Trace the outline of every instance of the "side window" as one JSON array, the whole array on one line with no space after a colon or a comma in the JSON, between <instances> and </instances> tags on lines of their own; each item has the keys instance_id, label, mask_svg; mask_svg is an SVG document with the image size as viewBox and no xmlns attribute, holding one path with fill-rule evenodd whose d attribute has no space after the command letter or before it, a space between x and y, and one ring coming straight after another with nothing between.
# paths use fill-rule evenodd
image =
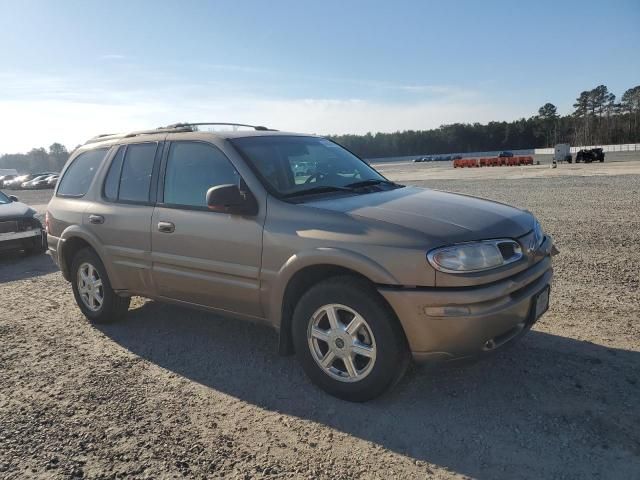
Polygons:
<instances>
[{"instance_id":1,"label":"side window","mask_svg":"<svg viewBox=\"0 0 640 480\"><path fill-rule=\"evenodd\" d=\"M157 143L144 143L142 144L131 144L127 146L121 169L120 179L118 193L118 200L136 202L149 202L149 197L151 180L157 146Z\"/></svg>"},{"instance_id":2,"label":"side window","mask_svg":"<svg viewBox=\"0 0 640 480\"><path fill-rule=\"evenodd\" d=\"M85 152L76 157L67 169L59 183L56 194L61 196L82 197L88 190L90 185L101 162L104 158L109 148L103 148Z\"/></svg>"},{"instance_id":3,"label":"side window","mask_svg":"<svg viewBox=\"0 0 640 480\"><path fill-rule=\"evenodd\" d=\"M118 151L111 163L104 185L104 194L107 199L114 201L118 199L118 193L124 155L126 147L124 146L120 146Z\"/></svg>"},{"instance_id":4,"label":"side window","mask_svg":"<svg viewBox=\"0 0 640 480\"><path fill-rule=\"evenodd\" d=\"M239 175L225 155L218 149L205 143L191 142L173 142L170 148L167 161L164 185L164 203L177 206L206 207L206 193L209 188L220 185L229 184L237 184L239 180Z\"/></svg>"}]
</instances>

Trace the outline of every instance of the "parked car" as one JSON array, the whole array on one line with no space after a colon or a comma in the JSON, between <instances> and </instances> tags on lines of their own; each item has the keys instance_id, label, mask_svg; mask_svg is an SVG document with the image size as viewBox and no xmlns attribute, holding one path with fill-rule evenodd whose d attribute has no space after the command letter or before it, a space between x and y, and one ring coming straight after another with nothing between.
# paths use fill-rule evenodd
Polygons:
<instances>
[{"instance_id":1,"label":"parked car","mask_svg":"<svg viewBox=\"0 0 640 480\"><path fill-rule=\"evenodd\" d=\"M577 152L575 160L576 163L582 162L586 163L590 163L594 161L604 162L605 154L602 148L595 148L591 149L582 149Z\"/></svg>"},{"instance_id":2,"label":"parked car","mask_svg":"<svg viewBox=\"0 0 640 480\"><path fill-rule=\"evenodd\" d=\"M530 212L483 199L393 183L338 144L322 137L273 131L258 126L253 130L222 132L196 132L191 124L177 124L167 128L94 138L70 155L46 214L50 253L71 285L78 307L91 323L112 322L125 316L132 295L174 302L270 325L279 332L279 352L296 354L309 378L328 393L350 401L366 401L386 391L402 376L408 363L448 361L487 354L521 338L548 308L552 269L553 242ZM305 158L314 159L316 170L306 179L294 175L295 164Z\"/></svg>"},{"instance_id":3,"label":"parked car","mask_svg":"<svg viewBox=\"0 0 640 480\"><path fill-rule=\"evenodd\" d=\"M0 191L0 251L13 250L23 250L27 253L41 253L45 251L46 247L46 234L40 221L35 217L36 211L28 206L18 201L17 197L7 195Z\"/></svg>"},{"instance_id":4,"label":"parked car","mask_svg":"<svg viewBox=\"0 0 640 480\"><path fill-rule=\"evenodd\" d=\"M59 179L59 175L57 174L53 174L55 175L52 175L47 178L47 183L50 188L52 188L56 186Z\"/></svg>"},{"instance_id":5,"label":"parked car","mask_svg":"<svg viewBox=\"0 0 640 480\"><path fill-rule=\"evenodd\" d=\"M514 156L514 154L510 151L502 151L504 152L500 152L498 156L500 158L509 158Z\"/></svg>"},{"instance_id":6,"label":"parked car","mask_svg":"<svg viewBox=\"0 0 640 480\"><path fill-rule=\"evenodd\" d=\"M17 174L6 174L8 175L4 175L0 176L0 187L3 187L5 184L5 182L9 182L18 176Z\"/></svg>"},{"instance_id":7,"label":"parked car","mask_svg":"<svg viewBox=\"0 0 640 480\"><path fill-rule=\"evenodd\" d=\"M18 175L11 178L3 181L3 188L10 189L19 189L22 183L28 179L28 175L24 174L22 175Z\"/></svg>"},{"instance_id":8,"label":"parked car","mask_svg":"<svg viewBox=\"0 0 640 480\"><path fill-rule=\"evenodd\" d=\"M45 175L41 175L34 178L21 184L21 189L38 189L49 188L48 179L50 175L46 174Z\"/></svg>"},{"instance_id":9,"label":"parked car","mask_svg":"<svg viewBox=\"0 0 640 480\"><path fill-rule=\"evenodd\" d=\"M19 189L24 188L23 184L27 183L39 177L46 176L53 174L53 172L41 172L39 173L27 174L18 176L6 183L5 181L4 188L13 189Z\"/></svg>"}]
</instances>

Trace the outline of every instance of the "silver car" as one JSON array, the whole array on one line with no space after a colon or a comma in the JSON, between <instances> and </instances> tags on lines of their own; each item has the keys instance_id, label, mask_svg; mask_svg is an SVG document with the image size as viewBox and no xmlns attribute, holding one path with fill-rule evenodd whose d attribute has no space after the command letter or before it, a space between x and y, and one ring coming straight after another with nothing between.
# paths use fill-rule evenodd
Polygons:
<instances>
[{"instance_id":1,"label":"silver car","mask_svg":"<svg viewBox=\"0 0 640 480\"><path fill-rule=\"evenodd\" d=\"M552 271L553 242L530 212L487 200L397 184L336 143L323 137L279 132L260 127L223 132L204 132L201 124L178 124L161 129L95 137L73 153L62 173L46 215L49 249L72 288L79 307L90 322L110 322L125 316L132 295L190 306L269 325L279 331L279 351L283 354L295 353L312 381L331 394L347 400L362 401L377 397L401 378L409 362L444 362L487 354L523 336L548 308Z\"/></svg>"}]
</instances>

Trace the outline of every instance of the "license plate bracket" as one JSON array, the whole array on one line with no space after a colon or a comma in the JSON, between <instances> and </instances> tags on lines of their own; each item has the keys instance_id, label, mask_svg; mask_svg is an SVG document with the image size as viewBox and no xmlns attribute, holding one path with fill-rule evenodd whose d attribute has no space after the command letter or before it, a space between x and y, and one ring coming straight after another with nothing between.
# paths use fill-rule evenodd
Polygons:
<instances>
[{"instance_id":1,"label":"license plate bracket","mask_svg":"<svg viewBox=\"0 0 640 480\"><path fill-rule=\"evenodd\" d=\"M550 291L550 286L547 286L541 291L535 295L532 301L531 312L531 324L535 323L549 308Z\"/></svg>"}]
</instances>

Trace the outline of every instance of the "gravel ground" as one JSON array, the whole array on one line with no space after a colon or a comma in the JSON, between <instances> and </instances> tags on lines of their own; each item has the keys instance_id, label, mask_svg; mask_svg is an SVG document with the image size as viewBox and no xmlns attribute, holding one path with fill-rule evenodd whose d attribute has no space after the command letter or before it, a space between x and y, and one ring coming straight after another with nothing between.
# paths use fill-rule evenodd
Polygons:
<instances>
[{"instance_id":1,"label":"gravel ground","mask_svg":"<svg viewBox=\"0 0 640 480\"><path fill-rule=\"evenodd\" d=\"M276 335L268 329L181 308L135 298L127 321L97 328L86 323L75 305L71 290L47 256L0 256L0 478L357 478L602 478L640 478L640 288L640 175L568 176L539 179L432 180L409 183L489 197L533 210L560 248L550 310L521 343L482 362L461 367L413 369L394 391L368 404L349 404L325 395L309 383L294 358L276 356ZM22 199L35 204L46 203L48 192L23 192Z\"/></svg>"}]
</instances>

